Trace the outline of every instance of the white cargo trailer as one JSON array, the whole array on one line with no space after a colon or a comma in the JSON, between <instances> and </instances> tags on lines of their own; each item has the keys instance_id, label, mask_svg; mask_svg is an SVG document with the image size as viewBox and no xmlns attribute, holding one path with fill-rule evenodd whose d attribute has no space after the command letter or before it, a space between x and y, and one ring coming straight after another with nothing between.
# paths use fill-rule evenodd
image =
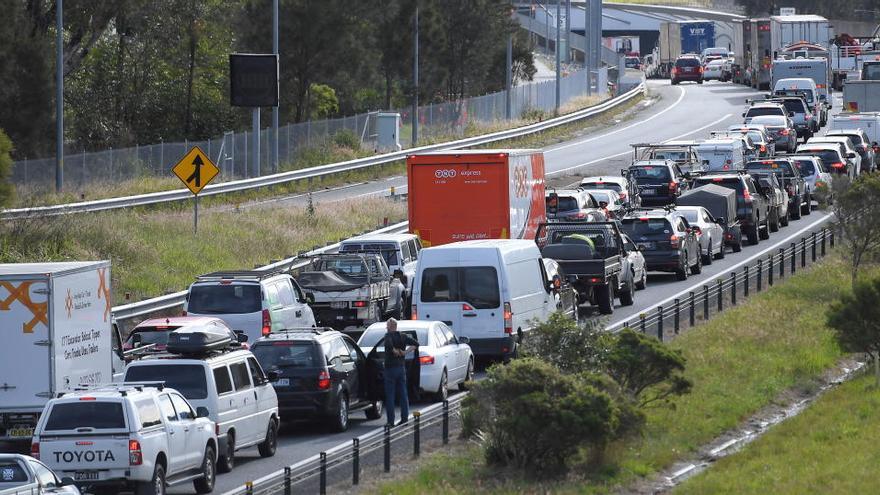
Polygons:
<instances>
[{"instance_id":1,"label":"white cargo trailer","mask_svg":"<svg viewBox=\"0 0 880 495\"><path fill-rule=\"evenodd\" d=\"M834 36L833 28L826 18L816 15L787 15L785 16L771 16L770 20L771 42L772 51L775 59L785 46L802 42L806 42L818 44L827 50L830 46L830 41Z\"/></svg>"},{"instance_id":2,"label":"white cargo trailer","mask_svg":"<svg viewBox=\"0 0 880 495\"><path fill-rule=\"evenodd\" d=\"M864 81L846 81L843 88L843 110L849 112L880 112L880 80L866 80Z\"/></svg>"},{"instance_id":3,"label":"white cargo trailer","mask_svg":"<svg viewBox=\"0 0 880 495\"><path fill-rule=\"evenodd\" d=\"M114 366L121 368L123 362L119 338L111 320L110 261L90 261L82 262L0 264L0 328L3 332L3 341L0 350L0 441L29 441L43 407L50 398L81 385L92 385L112 382Z\"/></svg>"}]
</instances>

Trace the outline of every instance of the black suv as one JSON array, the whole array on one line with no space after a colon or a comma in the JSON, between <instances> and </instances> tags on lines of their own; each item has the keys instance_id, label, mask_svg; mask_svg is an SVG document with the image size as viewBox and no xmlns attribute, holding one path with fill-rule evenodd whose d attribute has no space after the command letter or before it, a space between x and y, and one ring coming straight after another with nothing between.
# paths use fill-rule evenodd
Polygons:
<instances>
[{"instance_id":1,"label":"black suv","mask_svg":"<svg viewBox=\"0 0 880 495\"><path fill-rule=\"evenodd\" d=\"M283 418L323 420L335 431L344 431L348 428L349 412L360 409L365 410L367 419L380 419L382 412L382 389L377 379L379 373L353 340L340 332L330 329L305 328L270 333L253 344L251 350L264 370L277 372L278 380L273 383L278 399L279 412Z\"/></svg>"},{"instance_id":2,"label":"black suv","mask_svg":"<svg viewBox=\"0 0 880 495\"><path fill-rule=\"evenodd\" d=\"M635 162L627 169L622 171L622 175L635 184L640 198L640 205L645 206L664 206L673 204L687 186L686 178L677 163L671 160L640 160Z\"/></svg>"},{"instance_id":3,"label":"black suv","mask_svg":"<svg viewBox=\"0 0 880 495\"><path fill-rule=\"evenodd\" d=\"M676 85L683 81L693 81L699 84L703 84L703 67L699 58L695 55L681 55L675 62L671 70L671 84Z\"/></svg>"},{"instance_id":4,"label":"black suv","mask_svg":"<svg viewBox=\"0 0 880 495\"><path fill-rule=\"evenodd\" d=\"M712 184L728 188L736 191L737 203L737 216L743 231L746 235L750 244L758 244L760 237L766 238L769 227L769 201L760 191L754 180L748 173L738 172L722 172L703 175L694 179L693 187L696 188L703 185Z\"/></svg>"},{"instance_id":5,"label":"black suv","mask_svg":"<svg viewBox=\"0 0 880 495\"><path fill-rule=\"evenodd\" d=\"M644 256L647 270L674 272L679 280L687 280L689 273L698 274L702 272L702 259L700 247L696 232L690 225L684 216L672 207L660 209L636 211L621 220L621 230L628 235L637 246Z\"/></svg>"},{"instance_id":6,"label":"black suv","mask_svg":"<svg viewBox=\"0 0 880 495\"><path fill-rule=\"evenodd\" d=\"M789 196L789 205L788 212L789 218L796 220L801 218L802 214L808 216L811 212L811 199L810 194L807 190L805 181L799 170L789 158L776 158L768 160L752 161L746 164L746 170L758 173L774 173L787 191Z\"/></svg>"}]
</instances>

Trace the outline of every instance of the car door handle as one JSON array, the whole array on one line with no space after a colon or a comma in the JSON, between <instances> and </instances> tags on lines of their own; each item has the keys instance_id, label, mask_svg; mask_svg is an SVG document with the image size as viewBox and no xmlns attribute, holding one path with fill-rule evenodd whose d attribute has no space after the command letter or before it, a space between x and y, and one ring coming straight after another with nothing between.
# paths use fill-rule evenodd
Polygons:
<instances>
[{"instance_id":1,"label":"car door handle","mask_svg":"<svg viewBox=\"0 0 880 495\"><path fill-rule=\"evenodd\" d=\"M258 400L258 396L256 391L254 391L254 399L257 400Z\"/></svg>"},{"instance_id":2,"label":"car door handle","mask_svg":"<svg viewBox=\"0 0 880 495\"><path fill-rule=\"evenodd\" d=\"M463 313L462 316L465 317L474 317L479 316L475 313Z\"/></svg>"},{"instance_id":3,"label":"car door handle","mask_svg":"<svg viewBox=\"0 0 880 495\"><path fill-rule=\"evenodd\" d=\"M302 312L301 310L297 310L295 313L296 317L302 317Z\"/></svg>"},{"instance_id":4,"label":"car door handle","mask_svg":"<svg viewBox=\"0 0 880 495\"><path fill-rule=\"evenodd\" d=\"M175 433L173 430L171 431L169 431L169 435L173 436Z\"/></svg>"}]
</instances>

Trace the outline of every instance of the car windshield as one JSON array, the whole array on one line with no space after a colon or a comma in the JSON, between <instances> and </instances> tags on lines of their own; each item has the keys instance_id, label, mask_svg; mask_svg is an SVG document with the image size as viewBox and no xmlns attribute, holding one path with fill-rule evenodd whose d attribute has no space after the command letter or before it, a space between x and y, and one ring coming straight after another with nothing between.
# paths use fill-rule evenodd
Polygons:
<instances>
[{"instance_id":1,"label":"car windshield","mask_svg":"<svg viewBox=\"0 0 880 495\"><path fill-rule=\"evenodd\" d=\"M843 161L840 157L839 153L833 150L811 150L807 149L798 151L800 152L820 157L823 161L826 164L843 163Z\"/></svg>"},{"instance_id":2,"label":"car windshield","mask_svg":"<svg viewBox=\"0 0 880 495\"><path fill-rule=\"evenodd\" d=\"M484 267L448 267L428 268L422 273L421 296L421 302L459 302L471 304L475 309L491 309L500 307L501 303L497 271L494 267L488 266Z\"/></svg>"},{"instance_id":3,"label":"car windshield","mask_svg":"<svg viewBox=\"0 0 880 495\"><path fill-rule=\"evenodd\" d=\"M55 404L52 408L44 429L47 431L74 430L78 428L111 429L124 429L126 426L122 403L115 401L105 401L87 400L83 397L80 401Z\"/></svg>"},{"instance_id":4,"label":"car windshield","mask_svg":"<svg viewBox=\"0 0 880 495\"><path fill-rule=\"evenodd\" d=\"M775 107L751 107L747 112L746 117L771 116L782 116L783 114L782 109Z\"/></svg>"},{"instance_id":5,"label":"car windshield","mask_svg":"<svg viewBox=\"0 0 880 495\"><path fill-rule=\"evenodd\" d=\"M755 130L751 130L747 132L747 135L751 138L754 143L764 143L764 138L763 134L759 131Z\"/></svg>"},{"instance_id":6,"label":"car windshield","mask_svg":"<svg viewBox=\"0 0 880 495\"><path fill-rule=\"evenodd\" d=\"M671 179L671 175L669 169L665 166L646 166L634 166L630 167L629 171L635 178L637 183L651 183L659 181L662 182L669 182Z\"/></svg>"},{"instance_id":7,"label":"car windshield","mask_svg":"<svg viewBox=\"0 0 880 495\"><path fill-rule=\"evenodd\" d=\"M225 285L210 283L194 284L189 291L187 312L197 314L232 314L253 313L261 311L262 302L261 287L257 284L229 284Z\"/></svg>"},{"instance_id":8,"label":"car windshield","mask_svg":"<svg viewBox=\"0 0 880 495\"><path fill-rule=\"evenodd\" d=\"M700 65L700 61L695 58L687 57L689 58L681 58L675 61L675 65L679 67L684 67L682 66L691 67L696 67Z\"/></svg>"},{"instance_id":9,"label":"car windshield","mask_svg":"<svg viewBox=\"0 0 880 495\"><path fill-rule=\"evenodd\" d=\"M743 183L741 179L737 177L723 177L705 178L706 177L695 180L695 186L699 187L703 185L712 184L716 185L737 191L738 195L743 193Z\"/></svg>"},{"instance_id":10,"label":"car windshield","mask_svg":"<svg viewBox=\"0 0 880 495\"><path fill-rule=\"evenodd\" d=\"M687 159L688 155L687 151L681 150L658 150L653 152L652 158L657 159L667 159L671 160L682 161Z\"/></svg>"},{"instance_id":11,"label":"car windshield","mask_svg":"<svg viewBox=\"0 0 880 495\"><path fill-rule=\"evenodd\" d=\"M808 104L813 104L813 91L810 89L803 88L805 89L801 89L789 91L783 90L775 91L775 94L785 96L783 95L801 96L802 94L806 96L806 100Z\"/></svg>"},{"instance_id":12,"label":"car windshield","mask_svg":"<svg viewBox=\"0 0 880 495\"><path fill-rule=\"evenodd\" d=\"M627 57L625 60L625 67L630 68L638 67L640 63L639 59L635 57Z\"/></svg>"},{"instance_id":13,"label":"car windshield","mask_svg":"<svg viewBox=\"0 0 880 495\"><path fill-rule=\"evenodd\" d=\"M316 357L316 345L308 341L279 341L275 342L261 342L256 344L252 347L252 351L263 369L296 367L305 368L317 367L321 364Z\"/></svg>"},{"instance_id":14,"label":"car windshield","mask_svg":"<svg viewBox=\"0 0 880 495\"><path fill-rule=\"evenodd\" d=\"M361 258L354 257L342 257L344 258L322 259L321 271L332 271L336 273L350 277L362 277L366 278L368 276L367 267Z\"/></svg>"},{"instance_id":15,"label":"car windshield","mask_svg":"<svg viewBox=\"0 0 880 495\"><path fill-rule=\"evenodd\" d=\"M370 348L375 347L378 342L385 336L387 332L385 328L374 328L367 331L359 338L358 345L363 348ZM398 329L399 332L412 338L418 341L419 346L428 346L428 341L427 330L422 328L418 329L408 329L404 328L404 322L400 322Z\"/></svg>"},{"instance_id":16,"label":"car windshield","mask_svg":"<svg viewBox=\"0 0 880 495\"><path fill-rule=\"evenodd\" d=\"M812 160L801 159L803 160L795 160L794 163L802 175L808 177L816 174L816 170Z\"/></svg>"},{"instance_id":17,"label":"car windshield","mask_svg":"<svg viewBox=\"0 0 880 495\"><path fill-rule=\"evenodd\" d=\"M787 99L782 101L787 111L797 113L805 113L806 109L802 100Z\"/></svg>"},{"instance_id":18,"label":"car windshield","mask_svg":"<svg viewBox=\"0 0 880 495\"><path fill-rule=\"evenodd\" d=\"M580 184L582 188L593 189L603 189L612 190L618 192L622 191L622 188L619 184L610 182L583 182Z\"/></svg>"},{"instance_id":19,"label":"car windshield","mask_svg":"<svg viewBox=\"0 0 880 495\"><path fill-rule=\"evenodd\" d=\"M138 381L153 382L164 381L165 386L172 388L178 391L188 399L194 400L207 398L207 387L205 371L203 367L199 365L177 364L171 362L163 364L132 366L126 369L125 381Z\"/></svg>"},{"instance_id":20,"label":"car windshield","mask_svg":"<svg viewBox=\"0 0 880 495\"><path fill-rule=\"evenodd\" d=\"M626 218L622 220L621 225L623 231L633 238L636 239L652 235L670 235L672 232L671 224L664 218L644 218Z\"/></svg>"},{"instance_id":21,"label":"car windshield","mask_svg":"<svg viewBox=\"0 0 880 495\"><path fill-rule=\"evenodd\" d=\"M863 139L861 135L855 133L851 134L835 133L827 135L827 137L846 137L850 139L854 145L866 144Z\"/></svg>"}]
</instances>

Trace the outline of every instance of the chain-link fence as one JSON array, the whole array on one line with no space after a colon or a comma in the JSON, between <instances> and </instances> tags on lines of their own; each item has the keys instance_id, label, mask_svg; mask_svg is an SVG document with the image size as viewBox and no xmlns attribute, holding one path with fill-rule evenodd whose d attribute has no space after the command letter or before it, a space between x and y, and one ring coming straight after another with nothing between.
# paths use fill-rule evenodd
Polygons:
<instances>
[{"instance_id":1,"label":"chain-link fence","mask_svg":"<svg viewBox=\"0 0 880 495\"><path fill-rule=\"evenodd\" d=\"M64 171L65 188L74 190L93 183L112 183L144 177L168 177L172 166L193 146L200 146L215 162L221 171L215 182L253 177L252 150L254 135L251 131L225 133L215 138L202 141L167 142L94 152L79 151L72 146L65 150ZM418 108L420 142L461 138L473 125L488 126L506 121L506 90L495 93L449 102L424 105ZM375 149L377 111L348 117L284 125L279 127L278 140L280 170L289 169L301 150L323 145L345 130L347 142L355 138L365 150ZM536 116L534 112L553 113L556 105L555 81L517 85L511 93L511 117L515 120L527 115ZM37 190L55 188L55 158L24 159L14 163L12 182ZM566 74L560 81L560 104L565 105L573 99L588 94L586 70ZM259 134L260 150L260 175L271 172L271 129L263 129ZM411 147L411 108L394 110L401 114L400 143L404 148ZM604 85L599 85L602 95L606 93ZM594 95L596 83L593 77ZM618 92L627 90L621 86Z\"/></svg>"}]
</instances>

